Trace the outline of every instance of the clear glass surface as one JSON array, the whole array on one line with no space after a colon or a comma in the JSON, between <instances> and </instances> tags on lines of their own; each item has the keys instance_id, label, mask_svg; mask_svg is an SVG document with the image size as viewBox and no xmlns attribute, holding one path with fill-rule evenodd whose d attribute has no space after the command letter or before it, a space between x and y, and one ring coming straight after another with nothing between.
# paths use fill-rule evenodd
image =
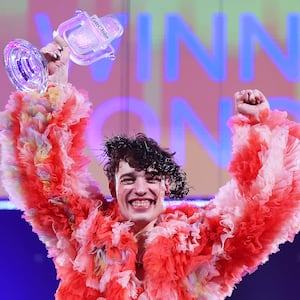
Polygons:
<instances>
[{"instance_id":1,"label":"clear glass surface","mask_svg":"<svg viewBox=\"0 0 300 300\"><path fill-rule=\"evenodd\" d=\"M110 43L123 34L123 28L119 21L114 17L109 15L99 18L95 15L90 17L85 11L78 10L73 17L59 25L57 31L58 35L63 38L70 50L70 59L77 64L82 65L89 65L103 58L115 59L115 50ZM18 90L25 91L35 91L41 93L47 90L48 80L48 73L47 62L42 53L28 41L21 39L16 39L8 43L4 50L4 60L5 68L12 83Z\"/></svg>"},{"instance_id":2,"label":"clear glass surface","mask_svg":"<svg viewBox=\"0 0 300 300\"><path fill-rule=\"evenodd\" d=\"M41 54L39 50L26 40L20 39L15 39L7 44L4 50L4 64L9 78L13 84L17 89L22 91L33 92L33 91L42 93L46 90L48 82L48 72L47 63L45 57Z\"/></svg>"},{"instance_id":3,"label":"clear glass surface","mask_svg":"<svg viewBox=\"0 0 300 300\"><path fill-rule=\"evenodd\" d=\"M119 21L113 16L109 15L98 18L96 15L90 16L84 11L77 10L75 13L74 17L67 20L59 25L57 31L60 36L65 40L70 50L70 59L78 65L89 65L103 58L115 59L115 50L111 44L111 42L119 37L123 34L123 28Z\"/></svg>"}]
</instances>

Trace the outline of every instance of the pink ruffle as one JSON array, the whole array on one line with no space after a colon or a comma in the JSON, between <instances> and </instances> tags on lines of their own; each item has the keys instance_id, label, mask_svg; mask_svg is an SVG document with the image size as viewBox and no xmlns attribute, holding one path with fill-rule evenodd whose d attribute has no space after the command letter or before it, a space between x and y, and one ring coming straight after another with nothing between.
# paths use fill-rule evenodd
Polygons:
<instances>
[{"instance_id":1,"label":"pink ruffle","mask_svg":"<svg viewBox=\"0 0 300 300\"><path fill-rule=\"evenodd\" d=\"M47 247L50 255L54 260L61 283L56 295L57 299L75 300L80 299L92 300L97 299L120 300L128 299L151 300L169 299L188 300L202 299L219 300L230 295L234 286L246 273L250 273L267 260L270 254L277 251L279 244L292 239L300 229L300 158L300 126L286 119L286 112L262 112L259 121L242 116L233 117L231 124L234 132L233 145L233 158L230 168L233 179L221 189L214 200L205 207L195 207L184 203L176 207L169 207L159 218L155 227L148 233L143 261L146 279L142 282L137 279L135 271L136 257L138 250L131 223L121 221L116 201L107 203L88 171L88 159L82 154L85 147L84 134L90 110L86 97L69 85L65 87L50 87L45 96L15 92L1 116L2 167L4 184L17 207L25 211L25 217Z\"/></svg>"}]
</instances>

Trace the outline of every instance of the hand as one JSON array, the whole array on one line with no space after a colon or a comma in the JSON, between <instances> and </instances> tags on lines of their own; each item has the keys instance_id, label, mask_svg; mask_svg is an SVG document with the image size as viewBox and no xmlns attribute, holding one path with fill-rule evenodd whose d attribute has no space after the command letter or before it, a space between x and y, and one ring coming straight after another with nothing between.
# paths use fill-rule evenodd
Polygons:
<instances>
[{"instance_id":1,"label":"hand","mask_svg":"<svg viewBox=\"0 0 300 300\"><path fill-rule=\"evenodd\" d=\"M253 90L247 89L249 90L244 90L237 92L234 94L235 104L236 110L237 112L247 116L254 117L258 122L260 119L260 115L263 111L268 112L270 109L269 104L266 98L261 91L257 90L258 89Z\"/></svg>"},{"instance_id":2,"label":"hand","mask_svg":"<svg viewBox=\"0 0 300 300\"><path fill-rule=\"evenodd\" d=\"M47 45L40 50L45 57L47 61L49 77L49 81L58 84L65 84L68 82L68 78L69 58L70 52L68 47L64 40L60 36L56 36L53 42Z\"/></svg>"}]
</instances>

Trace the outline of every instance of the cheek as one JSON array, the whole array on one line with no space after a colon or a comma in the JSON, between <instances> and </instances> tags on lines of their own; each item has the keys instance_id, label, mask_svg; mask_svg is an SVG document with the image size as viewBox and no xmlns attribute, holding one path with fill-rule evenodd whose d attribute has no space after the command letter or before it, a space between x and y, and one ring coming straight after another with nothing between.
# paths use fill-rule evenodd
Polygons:
<instances>
[{"instance_id":1,"label":"cheek","mask_svg":"<svg viewBox=\"0 0 300 300\"><path fill-rule=\"evenodd\" d=\"M151 191L152 195L154 195L157 200L157 206L162 206L164 205L164 201L166 194L167 191L165 185L159 185L157 186L152 188Z\"/></svg>"},{"instance_id":2,"label":"cheek","mask_svg":"<svg viewBox=\"0 0 300 300\"><path fill-rule=\"evenodd\" d=\"M126 189L122 188L116 190L116 199L118 204L119 210L121 214L124 218L128 218L127 217L126 213L128 209L127 202L127 193Z\"/></svg>"},{"instance_id":3,"label":"cheek","mask_svg":"<svg viewBox=\"0 0 300 300\"><path fill-rule=\"evenodd\" d=\"M119 204L126 203L126 201L127 197L130 192L130 189L120 185L116 189L116 197Z\"/></svg>"},{"instance_id":4,"label":"cheek","mask_svg":"<svg viewBox=\"0 0 300 300\"><path fill-rule=\"evenodd\" d=\"M164 198L166 195L168 190L166 185L167 184L163 183L158 187L157 192L157 194L162 198Z\"/></svg>"}]
</instances>

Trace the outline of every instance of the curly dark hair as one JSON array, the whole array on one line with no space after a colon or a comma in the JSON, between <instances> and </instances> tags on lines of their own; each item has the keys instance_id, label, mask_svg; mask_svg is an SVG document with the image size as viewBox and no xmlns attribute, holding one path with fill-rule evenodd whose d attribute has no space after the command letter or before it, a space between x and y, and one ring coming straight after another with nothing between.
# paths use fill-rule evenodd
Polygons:
<instances>
[{"instance_id":1,"label":"curly dark hair","mask_svg":"<svg viewBox=\"0 0 300 300\"><path fill-rule=\"evenodd\" d=\"M148 137L142 133L139 133L132 137L129 137L125 135L118 135L106 140L104 147L104 153L108 159L104 166L104 171L109 181L115 181L115 173L118 169L120 161L124 160L129 163L130 166L138 170L149 170L149 168L156 170L159 174L164 176L170 180L170 193L168 196L173 199L181 199L185 197L189 191L187 184L186 174L174 160L173 157L176 153L170 153L168 150L162 149L154 139Z\"/></svg>"}]
</instances>

